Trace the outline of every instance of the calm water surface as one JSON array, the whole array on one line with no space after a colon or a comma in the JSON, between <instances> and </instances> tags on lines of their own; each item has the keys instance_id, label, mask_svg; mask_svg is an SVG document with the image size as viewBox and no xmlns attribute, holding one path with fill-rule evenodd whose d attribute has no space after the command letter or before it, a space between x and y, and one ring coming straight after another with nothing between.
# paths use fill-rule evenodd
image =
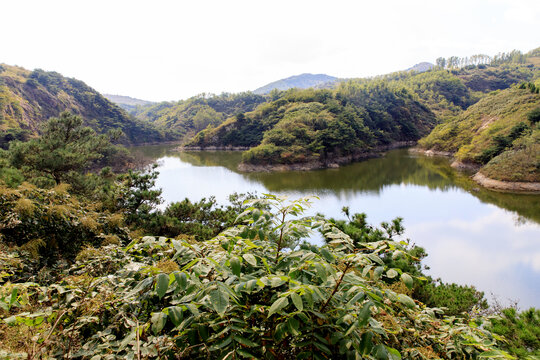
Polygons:
<instances>
[{"instance_id":1,"label":"calm water surface","mask_svg":"<svg viewBox=\"0 0 540 360\"><path fill-rule=\"evenodd\" d=\"M454 171L449 165L448 159L410 154L406 149L390 151L383 157L352 164L338 169L329 169L306 172L295 171L275 173L240 173L235 169L242 155L236 152L174 152L172 146L149 146L135 149L159 161L157 185L163 189L163 198L167 203L182 200L187 197L194 201L214 195L219 203L226 204L228 195L234 192L252 192L288 195L291 199L314 194L321 199L314 202L311 214L319 212L329 217L344 218L340 208L349 205L351 212L366 212L369 223L376 224L398 217L403 217L407 238L426 249L428 256L423 262L430 268L429 274L449 282L474 285L491 299L491 292L504 302L517 299L521 308L532 306L540 307L540 196L507 194L481 189L464 174Z\"/></svg>"}]
</instances>

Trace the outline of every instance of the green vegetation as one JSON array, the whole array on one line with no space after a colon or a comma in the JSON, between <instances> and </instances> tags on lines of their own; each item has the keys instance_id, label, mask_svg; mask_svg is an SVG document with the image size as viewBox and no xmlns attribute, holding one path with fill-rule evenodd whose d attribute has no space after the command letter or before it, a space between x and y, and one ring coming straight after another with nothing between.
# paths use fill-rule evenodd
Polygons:
<instances>
[{"instance_id":1,"label":"green vegetation","mask_svg":"<svg viewBox=\"0 0 540 360\"><path fill-rule=\"evenodd\" d=\"M268 97L269 101L261 104L252 111L245 111L223 121L205 122L211 125L198 133L187 143L187 147L206 148L251 147L244 155L244 163L257 165L292 164L316 162L324 164L341 157L359 158L367 152L401 141L415 141L427 134L437 122L443 122L444 139L451 139L455 131L453 127L445 127L468 115L467 110L493 91L508 89L514 84L528 82L532 94L537 90L533 82L540 77L534 51L527 54L515 51L494 56L477 55L467 58L438 59L438 66L426 72L404 71L368 79L359 79L336 82L333 90L295 89L280 91L274 90ZM476 161L485 163L503 151L495 150ZM496 107L504 106L508 99L496 98ZM456 148L461 142L448 140Z\"/></svg>"},{"instance_id":2,"label":"green vegetation","mask_svg":"<svg viewBox=\"0 0 540 360\"><path fill-rule=\"evenodd\" d=\"M137 106L131 113L143 121L151 123L175 137L180 138L189 137L202 130L220 125L225 119L236 114L252 111L256 106L266 101L266 97L248 92L244 93L234 94L225 93L218 96L215 95L203 94L184 100L176 102L163 102L146 106Z\"/></svg>"},{"instance_id":3,"label":"green vegetation","mask_svg":"<svg viewBox=\"0 0 540 360\"><path fill-rule=\"evenodd\" d=\"M491 318L486 327L492 331L505 337L506 342L502 344L503 348L522 359L534 360L540 357L540 310L532 308L528 310L518 313L514 307L501 310L500 317Z\"/></svg>"},{"instance_id":4,"label":"green vegetation","mask_svg":"<svg viewBox=\"0 0 540 360\"><path fill-rule=\"evenodd\" d=\"M436 281L422 273L421 260L427 255L424 249L415 245L411 247L404 246L402 250L407 252L407 257L385 255L381 257L385 265L391 268L395 268L414 276L422 281L415 282L408 293L428 306L444 308L446 315L458 315L464 313L470 313L478 309L486 309L488 305L483 292L477 291L474 287L443 283L440 279ZM360 248L368 244L379 241L384 236L391 239L403 235L404 229L401 218L394 219L391 223L381 223L381 229L374 228L366 222L367 215L363 213L350 215L348 207L344 207L343 211L349 221L331 219L330 221L340 230L349 235L355 247ZM382 278L389 284L395 284L395 278Z\"/></svg>"},{"instance_id":5,"label":"green vegetation","mask_svg":"<svg viewBox=\"0 0 540 360\"><path fill-rule=\"evenodd\" d=\"M402 239L404 229L399 218L375 228L367 223L365 214L348 214L348 221L302 216L311 199L291 201L274 196L232 195L229 206L219 206L212 196L195 203L187 199L158 210L161 191L154 186L157 175L153 166L143 171L128 170L133 160L122 147L111 144L124 132L129 138L164 139L153 127L136 122L82 83L53 73L4 66L0 67L0 125L3 131L0 153L0 337L0 358L159 359L198 358L325 359L466 359L530 357L538 356L538 311L533 309L520 313L505 309L499 317L480 316L478 310L487 307L482 293L471 287L448 284L424 276L420 263L426 252ZM200 131L190 143L199 146L250 146L243 160L257 164L329 161L340 156L352 156L402 141L416 140L430 131L438 116L458 114L437 128L423 143L454 150L463 161L487 162L485 169L501 173L510 162L517 163L508 173L516 176L515 166L529 166L538 155L538 98L536 82L500 91L478 100L484 83L474 90L460 76L462 71L482 71L490 68L482 62L467 70L467 63L454 59L427 74L398 74L393 78L342 82L333 90L292 90L270 93L268 99L251 94L196 97L172 106L161 104L137 111L145 112L157 126L173 127L171 139ZM490 64L514 63L527 81L535 81L534 74L522 69L532 56L514 53L493 59ZM318 247L306 242L308 235L319 231L327 243ZM520 176L538 175L538 166ZM80 115L59 112L66 107ZM480 126L476 121L490 115Z\"/></svg>"},{"instance_id":6,"label":"green vegetation","mask_svg":"<svg viewBox=\"0 0 540 360\"><path fill-rule=\"evenodd\" d=\"M31 71L18 67L2 65L4 71L0 72L0 138L4 139L0 144L5 149L4 141L9 139L10 134L26 131L34 135L38 134L42 123L51 117L59 116L62 111L69 111L82 117L85 125L92 127L98 133L106 133L110 130L121 130L126 136L118 140L124 143L137 143L159 141L166 139L164 135L157 131L152 125L129 116L126 112L110 102L97 92L79 80L64 77L56 72L47 72L39 69Z\"/></svg>"},{"instance_id":7,"label":"green vegetation","mask_svg":"<svg viewBox=\"0 0 540 360\"><path fill-rule=\"evenodd\" d=\"M366 84L350 82L342 84L335 90L289 90L280 94L279 99L259 106L253 112L239 115L228 120L215 129L209 129L197 134L188 145L205 147L212 146L256 146L245 153L243 158L246 163L261 164L282 163L286 164L330 160L337 157L365 153L378 146L388 145L400 141L416 140L433 126L435 119L428 109L412 99L412 95L404 89L394 89L381 82Z\"/></svg>"},{"instance_id":8,"label":"green vegetation","mask_svg":"<svg viewBox=\"0 0 540 360\"><path fill-rule=\"evenodd\" d=\"M379 240L357 247L348 236L322 219L300 217L308 202L304 199L289 204L277 197L269 196L255 201L240 215L241 224L227 230L215 239L197 243L189 240L147 237L133 241L125 249L115 245L82 250L74 265L64 268L59 280L45 288L36 283L5 283L2 287L1 308L7 317L1 330L3 354L7 357L26 354L30 358L63 356L87 358L98 356L161 358L224 358L229 356L274 359L311 358L315 359L361 357L371 359L473 358L494 356L512 358L496 348L499 337L481 328L483 318L441 318L438 310L424 307L402 292L391 288L381 279L395 279L406 289L413 286L415 278L400 269L386 266L382 257L398 258L408 256L401 243L392 238L392 229L379 230ZM300 243L304 235L320 228L330 243L321 247ZM21 263L21 259L10 253L0 264L8 277ZM39 339L31 346L30 338Z\"/></svg>"},{"instance_id":9,"label":"green vegetation","mask_svg":"<svg viewBox=\"0 0 540 360\"><path fill-rule=\"evenodd\" d=\"M520 86L490 94L468 109L461 115L436 127L430 134L419 142L422 147L435 150L453 152L458 160L485 166L480 171L487 176L498 180L538 182L540 178L538 162L540 129L535 119L540 97L532 86Z\"/></svg>"}]
</instances>

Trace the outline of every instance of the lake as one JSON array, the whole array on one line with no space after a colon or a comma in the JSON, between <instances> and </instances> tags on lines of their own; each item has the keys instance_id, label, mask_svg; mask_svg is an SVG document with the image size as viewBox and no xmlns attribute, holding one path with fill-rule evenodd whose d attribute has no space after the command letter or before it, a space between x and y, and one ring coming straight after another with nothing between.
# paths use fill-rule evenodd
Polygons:
<instances>
[{"instance_id":1,"label":"lake","mask_svg":"<svg viewBox=\"0 0 540 360\"><path fill-rule=\"evenodd\" d=\"M334 169L326 169L307 172L293 171L274 173L240 173L235 169L241 159L240 152L175 152L172 145L138 147L134 150L158 161L160 174L155 185L163 189L162 198L168 203L188 198L194 201L214 195L220 204L227 204L228 194L252 192L286 195L293 199L310 195L318 196L308 214L322 213L328 217L344 219L341 208L348 205L351 213L366 212L368 222L374 225L400 217L404 219L405 237L426 249L428 255L422 263L429 267L428 274L443 281L477 286L492 301L492 293L503 303L517 299L521 309L531 306L540 307L540 196L500 193L481 188L469 179L468 175L456 171L449 166L449 159L409 153L407 149L391 150L383 156ZM315 236L313 242L322 241Z\"/></svg>"}]
</instances>

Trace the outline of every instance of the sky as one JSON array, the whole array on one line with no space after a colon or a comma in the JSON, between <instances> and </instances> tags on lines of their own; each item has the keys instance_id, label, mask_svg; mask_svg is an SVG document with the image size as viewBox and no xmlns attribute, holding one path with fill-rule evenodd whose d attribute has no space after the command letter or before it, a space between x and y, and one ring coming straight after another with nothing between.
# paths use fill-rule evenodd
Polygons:
<instances>
[{"instance_id":1,"label":"sky","mask_svg":"<svg viewBox=\"0 0 540 360\"><path fill-rule=\"evenodd\" d=\"M276 80L303 73L322 73L343 78L372 76L405 69L423 61L435 62L436 57L467 56L480 53L491 55L515 49L525 52L540 46L540 0L456 0L450 1L392 0L364 1L242 0L154 1L122 0L65 0L2 0L0 11L0 63L57 72L83 81L100 92L134 97L154 101L180 100L202 93L238 92L252 90Z\"/></svg>"}]
</instances>

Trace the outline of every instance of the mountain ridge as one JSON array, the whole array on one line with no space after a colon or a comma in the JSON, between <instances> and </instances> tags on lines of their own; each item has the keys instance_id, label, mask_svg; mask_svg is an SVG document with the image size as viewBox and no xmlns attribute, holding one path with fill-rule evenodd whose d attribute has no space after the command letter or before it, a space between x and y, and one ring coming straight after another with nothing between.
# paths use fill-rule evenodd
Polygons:
<instances>
[{"instance_id":1,"label":"mountain ridge","mask_svg":"<svg viewBox=\"0 0 540 360\"><path fill-rule=\"evenodd\" d=\"M82 117L86 126L90 126L99 133L104 133L112 129L120 129L127 137L121 141L127 143L136 143L160 141L165 139L151 124L142 122L129 115L122 109L111 102L94 89L77 79L65 77L56 72L48 72L40 69L28 70L21 67L4 64L0 64L0 132L25 133L36 136L40 131L41 124L52 117L57 117L66 110Z\"/></svg>"},{"instance_id":2,"label":"mountain ridge","mask_svg":"<svg viewBox=\"0 0 540 360\"><path fill-rule=\"evenodd\" d=\"M253 90L253 93L262 95L270 93L273 89L282 90L287 90L291 88L295 88L304 89L328 83L334 83L339 79L336 77L324 74L319 74L303 73L298 75L294 75L286 78L280 79L265 85Z\"/></svg>"}]
</instances>

